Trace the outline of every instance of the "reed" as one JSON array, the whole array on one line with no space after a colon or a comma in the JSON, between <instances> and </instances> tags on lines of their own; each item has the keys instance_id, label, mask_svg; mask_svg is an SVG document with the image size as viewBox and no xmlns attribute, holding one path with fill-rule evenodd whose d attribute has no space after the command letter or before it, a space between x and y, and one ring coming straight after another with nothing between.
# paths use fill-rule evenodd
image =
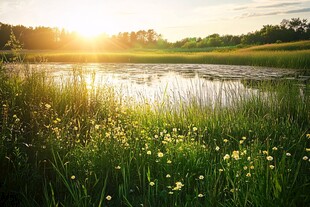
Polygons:
<instances>
[{"instance_id":1,"label":"reed","mask_svg":"<svg viewBox=\"0 0 310 207\"><path fill-rule=\"evenodd\" d=\"M84 72L77 68L73 70L72 78L64 80L60 83L43 73L31 71L25 66L23 75L3 72L0 77L1 116L0 163L1 200L4 206L20 205L25 206L112 206L277 206L307 206L310 202L309 190L310 180L308 173L309 169L310 111L309 96L299 93L300 89L295 83L288 82L280 83L269 82L260 84L248 82L248 87L254 86L260 90L256 95L244 96L231 88L231 95L237 98L229 106L225 106L218 100L215 105L207 106L194 99L189 103L172 103L167 100L156 104L128 102L117 95L112 88L105 86L89 89ZM3 65L1 71L6 71Z\"/></svg>"},{"instance_id":2,"label":"reed","mask_svg":"<svg viewBox=\"0 0 310 207\"><path fill-rule=\"evenodd\" d=\"M260 66L284 68L306 69L306 74L309 74L308 70L310 67L310 60L309 41L300 41L302 42L276 44L272 44L260 46L256 46L245 48L235 48L231 49L221 48L211 50L207 48L203 49L184 50L182 49L150 50L145 49L143 50L118 51L114 52L108 51L54 51L24 51L21 53L24 60L28 62L39 62L43 61L56 62L93 62L116 63L184 63L207 64L247 65L254 66ZM10 52L2 52L5 61L12 59L14 55Z\"/></svg>"}]
</instances>

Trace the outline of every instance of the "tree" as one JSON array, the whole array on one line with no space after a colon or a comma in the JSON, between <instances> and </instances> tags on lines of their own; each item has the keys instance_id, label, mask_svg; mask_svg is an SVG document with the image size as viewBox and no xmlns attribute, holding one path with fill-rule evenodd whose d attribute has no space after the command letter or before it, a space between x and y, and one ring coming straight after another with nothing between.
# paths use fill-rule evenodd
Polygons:
<instances>
[{"instance_id":1,"label":"tree","mask_svg":"<svg viewBox=\"0 0 310 207\"><path fill-rule=\"evenodd\" d=\"M11 32L12 30L12 26L7 24L0 23L0 48L2 49L6 49L5 46L8 41L9 41Z\"/></svg>"},{"instance_id":2,"label":"tree","mask_svg":"<svg viewBox=\"0 0 310 207\"><path fill-rule=\"evenodd\" d=\"M192 48L197 48L197 46L196 41L189 41L185 43L182 47L183 48L191 49Z\"/></svg>"},{"instance_id":3,"label":"tree","mask_svg":"<svg viewBox=\"0 0 310 207\"><path fill-rule=\"evenodd\" d=\"M307 38L306 35L308 28L307 19L302 19L302 20L299 18L292 18L289 22L289 28L294 30L295 32L294 40L300 40L305 39Z\"/></svg>"},{"instance_id":4,"label":"tree","mask_svg":"<svg viewBox=\"0 0 310 207\"><path fill-rule=\"evenodd\" d=\"M218 47L222 45L222 41L220 37L220 35L215 33L216 34L209 35L207 38L207 45L210 47Z\"/></svg>"},{"instance_id":5,"label":"tree","mask_svg":"<svg viewBox=\"0 0 310 207\"><path fill-rule=\"evenodd\" d=\"M147 32L147 40L148 44L152 44L156 43L157 39L158 39L158 35L157 34L153 29L149 29Z\"/></svg>"},{"instance_id":6,"label":"tree","mask_svg":"<svg viewBox=\"0 0 310 207\"><path fill-rule=\"evenodd\" d=\"M133 47L137 44L137 36L135 32L131 32L130 35L130 46Z\"/></svg>"}]
</instances>

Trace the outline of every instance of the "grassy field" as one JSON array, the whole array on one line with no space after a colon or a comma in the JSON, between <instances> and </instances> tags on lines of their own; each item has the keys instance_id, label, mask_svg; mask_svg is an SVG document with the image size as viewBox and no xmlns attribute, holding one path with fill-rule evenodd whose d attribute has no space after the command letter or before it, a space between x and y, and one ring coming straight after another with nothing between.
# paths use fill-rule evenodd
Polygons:
<instances>
[{"instance_id":1,"label":"grassy field","mask_svg":"<svg viewBox=\"0 0 310 207\"><path fill-rule=\"evenodd\" d=\"M262 66L283 68L310 69L310 41L301 41L301 42L274 44L241 48L231 47L233 48L215 48L193 49L175 49L157 50L151 49L133 50L112 52L110 51L63 51L59 50L51 51L23 51L22 54L25 62L43 62L47 61L52 62L91 62L136 63L188 63L211 64L249 65L254 66ZM11 57L10 52L2 52L3 56L5 56L8 61Z\"/></svg>"},{"instance_id":2,"label":"grassy field","mask_svg":"<svg viewBox=\"0 0 310 207\"><path fill-rule=\"evenodd\" d=\"M269 44L257 46L255 46L243 49L241 50L256 51L288 51L305 50L309 50L310 48L310 41L300 41L296 42L282 43L273 44Z\"/></svg>"},{"instance_id":3,"label":"grassy field","mask_svg":"<svg viewBox=\"0 0 310 207\"><path fill-rule=\"evenodd\" d=\"M71 80L60 83L55 82L48 78L46 74L28 71L23 78L18 73L6 73L5 65L1 65L0 81L0 206L145 206L149 207L194 206L310 206L310 159L310 98L308 93L302 94L298 85L290 82L254 85L262 91L253 97L245 97L236 91L231 91L232 95L241 97L229 107L224 107L219 103L212 107L196 105L196 102L174 108L169 101L155 104L129 102L116 95L113 89L105 85L90 91L82 72L76 69ZM309 90L309 84L305 90Z\"/></svg>"}]
</instances>

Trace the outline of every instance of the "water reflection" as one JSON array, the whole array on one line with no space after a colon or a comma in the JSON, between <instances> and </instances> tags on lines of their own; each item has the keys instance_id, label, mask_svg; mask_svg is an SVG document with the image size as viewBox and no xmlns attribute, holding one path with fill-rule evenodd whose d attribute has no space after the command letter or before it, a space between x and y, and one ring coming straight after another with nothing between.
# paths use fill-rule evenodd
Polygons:
<instances>
[{"instance_id":1,"label":"water reflection","mask_svg":"<svg viewBox=\"0 0 310 207\"><path fill-rule=\"evenodd\" d=\"M90 84L93 82L95 87L102 85L106 85L114 87L116 92L121 96L131 98L137 101L158 102L164 101L174 103L182 103L195 102L199 104L209 104L213 105L217 102L223 105L229 105L238 99L250 96L257 93L258 88L249 88L247 80L258 80L292 78L296 77L297 70L243 66L217 65L181 64L102 64L98 63L94 64L75 64L53 63L48 63L44 64L34 64L29 66L38 70L46 70L52 76L56 78L58 77L67 78L71 76L73 69L77 68L83 72L84 77L89 84L89 87L94 87Z\"/></svg>"}]
</instances>

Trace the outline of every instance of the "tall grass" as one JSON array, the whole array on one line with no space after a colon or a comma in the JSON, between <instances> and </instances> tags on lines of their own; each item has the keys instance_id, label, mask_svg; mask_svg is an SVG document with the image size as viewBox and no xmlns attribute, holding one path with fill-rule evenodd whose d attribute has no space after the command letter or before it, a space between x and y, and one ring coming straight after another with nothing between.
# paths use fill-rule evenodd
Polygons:
<instances>
[{"instance_id":1,"label":"tall grass","mask_svg":"<svg viewBox=\"0 0 310 207\"><path fill-rule=\"evenodd\" d=\"M144 103L129 104L115 93L113 89L105 86L90 90L81 70L74 70L72 78L58 83L43 73L27 70L23 77L5 72L2 65L0 95L1 133L0 146L1 173L0 199L3 206L168 206L306 206L310 204L310 179L308 175L310 164L310 134L310 110L309 97L299 94L300 88L293 83L265 84L259 85L259 93L250 97L244 97L236 91L231 91L238 99L228 107L224 107L219 104L211 107L200 105L194 102L174 108L167 101L153 105Z\"/></svg>"},{"instance_id":2,"label":"tall grass","mask_svg":"<svg viewBox=\"0 0 310 207\"><path fill-rule=\"evenodd\" d=\"M56 62L97 62L130 63L187 63L210 64L246 65L284 68L307 69L305 73L309 75L310 63L309 41L301 41L303 42L290 43L274 44L237 49L232 50L224 48L210 51L208 50L152 50L108 52L94 51L26 51L22 52L24 59L29 62L39 62L43 61ZM10 52L4 52L3 54L6 60L10 60L15 55Z\"/></svg>"},{"instance_id":3,"label":"tall grass","mask_svg":"<svg viewBox=\"0 0 310 207\"><path fill-rule=\"evenodd\" d=\"M286 51L305 50L309 50L310 48L310 41L308 40L306 41L291 42L285 43L269 44L257 46L255 46L243 49L241 50L258 51Z\"/></svg>"},{"instance_id":4,"label":"tall grass","mask_svg":"<svg viewBox=\"0 0 310 207\"><path fill-rule=\"evenodd\" d=\"M41 54L45 59L51 62L96 62L129 63L188 63L211 64L247 65L256 66L262 66L283 68L310 69L310 52L307 50L302 50L300 51L238 51L226 52L186 53L151 53L147 52L137 53L83 53L76 52L72 53L54 53ZM27 61L36 61L36 55L29 54L26 58Z\"/></svg>"}]
</instances>

